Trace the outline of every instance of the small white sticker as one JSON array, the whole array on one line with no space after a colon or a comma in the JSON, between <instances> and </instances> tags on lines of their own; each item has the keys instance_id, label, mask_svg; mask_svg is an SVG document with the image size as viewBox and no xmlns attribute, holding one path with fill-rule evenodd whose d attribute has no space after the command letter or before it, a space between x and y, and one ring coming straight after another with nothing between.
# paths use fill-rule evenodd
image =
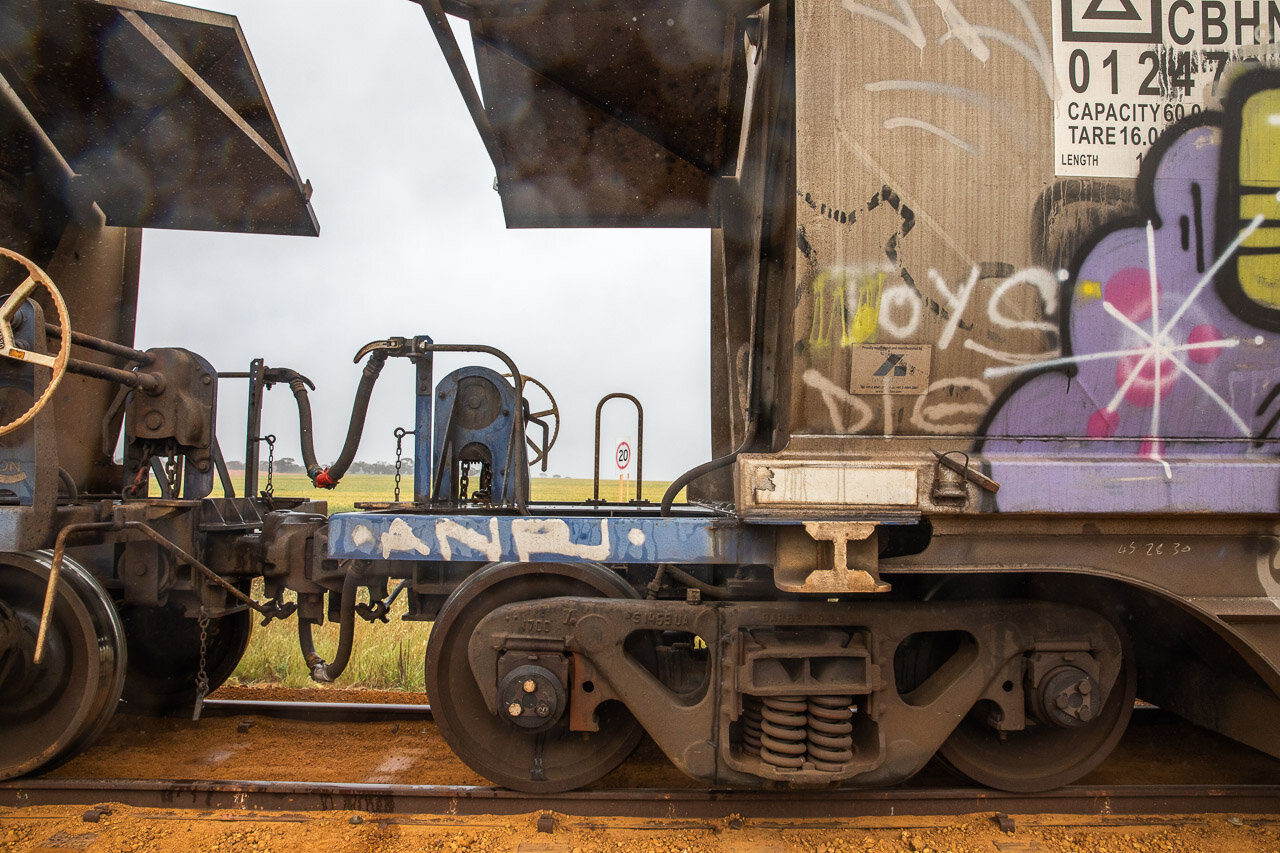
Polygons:
<instances>
[{"instance_id":1,"label":"small white sticker","mask_svg":"<svg viewBox=\"0 0 1280 853\"><path fill-rule=\"evenodd\" d=\"M1143 157L1169 125L1218 105L1226 66L1239 60L1274 62L1280 58L1280 0L1233 2L1206 0L1053 0L1053 54L1060 95L1055 105L1055 174L1061 176L1134 178L1138 174Z\"/></svg>"},{"instance_id":2,"label":"small white sticker","mask_svg":"<svg viewBox=\"0 0 1280 853\"><path fill-rule=\"evenodd\" d=\"M851 367L851 393L858 394L920 395L928 390L932 345L900 344L895 345L864 345L853 348Z\"/></svg>"}]
</instances>

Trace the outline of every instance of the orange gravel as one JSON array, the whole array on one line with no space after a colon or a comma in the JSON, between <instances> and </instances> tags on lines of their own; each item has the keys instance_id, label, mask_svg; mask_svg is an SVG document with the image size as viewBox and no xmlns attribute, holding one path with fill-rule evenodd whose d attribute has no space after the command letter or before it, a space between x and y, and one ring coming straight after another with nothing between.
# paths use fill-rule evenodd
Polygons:
<instances>
[{"instance_id":1,"label":"orange gravel","mask_svg":"<svg viewBox=\"0 0 1280 853\"><path fill-rule=\"evenodd\" d=\"M748 817L713 821L650 821L556 816L552 833L537 833L537 815L465 818L335 812L317 814L174 811L115 806L96 823L84 823L79 807L35 807L18 810L0 809L0 851L31 853L78 851L109 853L159 853L163 851L264 852L304 850L396 853L421 850L436 853L593 853L597 851L630 851L637 853L1040 853L1272 853L1280 849L1280 821L1267 815L1173 819L1112 819L1046 815L1019 819L1015 832L1001 832L990 814L954 818L863 818L840 821L806 821L803 828Z\"/></svg>"},{"instance_id":2,"label":"orange gravel","mask_svg":"<svg viewBox=\"0 0 1280 853\"><path fill-rule=\"evenodd\" d=\"M594 851L637 851L641 853L756 853L1118 853L1280 853L1280 816L1141 818L1017 817L1017 831L1003 834L990 814L945 818L867 818L841 821L805 820L802 828L747 816L710 822L557 817L554 833L536 832L537 815L468 818L340 812L304 813L141 809L117 805L96 824L82 821L83 807L0 808L0 851L150 853L165 851L335 851L468 853L590 853ZM436 784L487 784L450 753L433 724L424 720L324 723L246 716L154 719L120 714L94 748L48 775L56 777L218 779ZM1133 727L1115 756L1084 781L1093 784L1148 782L1280 782L1280 762L1202 731L1159 721ZM697 784L677 771L647 739L627 765L601 782L602 787L691 787ZM216 698L407 703L426 700L419 695L333 688L290 691L239 687L219 689ZM1180 745L1175 756L1167 746L1174 738Z\"/></svg>"}]
</instances>

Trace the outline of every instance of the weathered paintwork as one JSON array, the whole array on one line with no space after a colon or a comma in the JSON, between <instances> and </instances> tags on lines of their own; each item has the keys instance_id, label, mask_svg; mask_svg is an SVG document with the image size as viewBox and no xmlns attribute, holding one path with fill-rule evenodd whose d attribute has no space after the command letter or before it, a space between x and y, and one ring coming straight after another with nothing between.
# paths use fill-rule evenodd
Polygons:
<instances>
[{"instance_id":1,"label":"weathered paintwork","mask_svg":"<svg viewBox=\"0 0 1280 853\"><path fill-rule=\"evenodd\" d=\"M731 521L707 518L506 516L345 513L331 516L329 527L329 557L334 558L445 561L544 561L567 562L738 564L765 561L770 540Z\"/></svg>"},{"instance_id":2,"label":"weathered paintwork","mask_svg":"<svg viewBox=\"0 0 1280 853\"><path fill-rule=\"evenodd\" d=\"M1030 5L903 2L893 15L860 3L816 0L797 4L797 83L796 272L790 433L847 438L824 446L824 452L924 458L928 449L968 451L1002 487L968 510L1072 512L1275 512L1280 510L1280 467L1273 438L1280 360L1275 222L1280 176L1274 117L1280 98L1274 51L1242 53L1255 38L1266 41L1267 13L1239 32L1228 26L1218 76L1146 82L1179 121L1146 132L1138 178L1075 178L1054 158L1054 115L1075 113L1084 82L1054 69L1065 49L1082 62L1094 39L1052 46L1056 9L1070 15L1071 0ZM1183 22L1155 17L1148 39L1170 60L1211 67L1203 44L1172 41ZM1137 101L1140 81L1118 76L1112 90ZM806 458L795 444L783 456Z\"/></svg>"}]
</instances>

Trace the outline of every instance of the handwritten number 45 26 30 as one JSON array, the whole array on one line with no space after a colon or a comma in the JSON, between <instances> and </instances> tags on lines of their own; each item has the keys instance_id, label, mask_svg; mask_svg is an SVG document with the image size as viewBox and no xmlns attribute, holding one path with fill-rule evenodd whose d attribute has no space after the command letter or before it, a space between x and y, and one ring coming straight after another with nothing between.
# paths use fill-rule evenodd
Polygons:
<instances>
[{"instance_id":1,"label":"handwritten number 45 26 30","mask_svg":"<svg viewBox=\"0 0 1280 853\"><path fill-rule=\"evenodd\" d=\"M1177 542L1150 542L1142 543L1131 540L1128 544L1120 544L1118 553L1124 555L1138 554L1145 556L1174 556L1191 552L1191 546Z\"/></svg>"}]
</instances>

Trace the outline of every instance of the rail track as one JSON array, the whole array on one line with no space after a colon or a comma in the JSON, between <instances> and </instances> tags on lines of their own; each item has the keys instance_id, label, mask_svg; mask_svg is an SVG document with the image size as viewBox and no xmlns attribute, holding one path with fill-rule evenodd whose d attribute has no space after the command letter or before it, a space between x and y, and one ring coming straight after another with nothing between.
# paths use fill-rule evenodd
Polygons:
<instances>
[{"instance_id":1,"label":"rail track","mask_svg":"<svg viewBox=\"0 0 1280 853\"><path fill-rule=\"evenodd\" d=\"M409 719L432 720L432 707L428 704L344 702L313 702L230 699L212 700L205 700L202 711L202 716L234 716L249 715L289 719L303 719L316 722L333 721L361 722L383 719Z\"/></svg>"},{"instance_id":2,"label":"rail track","mask_svg":"<svg viewBox=\"0 0 1280 853\"><path fill-rule=\"evenodd\" d=\"M216 810L322 811L339 810L385 814L514 815L546 810L581 817L613 816L658 819L709 819L736 815L789 820L912 815L960 815L987 811L1015 815L1046 814L1100 815L1280 814L1280 785L1176 785L1073 786L1042 794L1010 794L979 788L828 789L801 791L668 790L656 789L596 790L532 795L492 787L247 781L28 779L0 783L0 807L110 803L135 806Z\"/></svg>"},{"instance_id":3,"label":"rail track","mask_svg":"<svg viewBox=\"0 0 1280 853\"><path fill-rule=\"evenodd\" d=\"M924 773L908 786L885 789L826 788L761 791L695 788L618 788L575 791L556 795L526 794L492 786L229 779L24 778L0 782L0 807L117 803L136 807L235 811L354 811L374 814L515 815L546 810L579 817L630 817L646 819L717 819L737 815L794 821L857 817L936 816L991 812L1013 815L1053 814L1093 816L1223 814L1280 814L1280 784L1213 783L1201 784L1084 784L1036 794L1011 794L984 788L950 786L940 773ZM322 723L339 722L430 721L430 704L272 701L253 699L207 700L202 714L207 717L262 717ZM1136 708L1134 732L1168 725L1169 716L1149 707ZM1214 760L1232 761L1230 752Z\"/></svg>"}]
</instances>

